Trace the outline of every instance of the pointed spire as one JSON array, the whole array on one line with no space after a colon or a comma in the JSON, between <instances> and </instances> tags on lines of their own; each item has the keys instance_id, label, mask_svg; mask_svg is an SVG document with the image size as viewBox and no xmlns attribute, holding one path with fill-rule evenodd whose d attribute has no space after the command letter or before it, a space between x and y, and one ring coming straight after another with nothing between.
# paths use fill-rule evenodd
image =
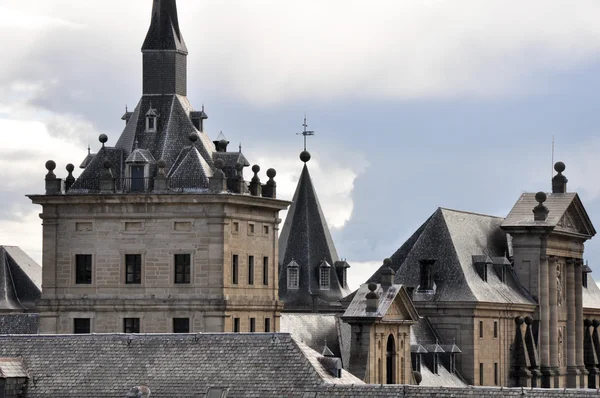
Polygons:
<instances>
[{"instance_id":1,"label":"pointed spire","mask_svg":"<svg viewBox=\"0 0 600 398\"><path fill-rule=\"evenodd\" d=\"M187 48L180 30L178 19L176 0L154 0L153 5L151 24L145 40L142 47L142 51L155 50L175 50L187 54Z\"/></svg>"}]
</instances>

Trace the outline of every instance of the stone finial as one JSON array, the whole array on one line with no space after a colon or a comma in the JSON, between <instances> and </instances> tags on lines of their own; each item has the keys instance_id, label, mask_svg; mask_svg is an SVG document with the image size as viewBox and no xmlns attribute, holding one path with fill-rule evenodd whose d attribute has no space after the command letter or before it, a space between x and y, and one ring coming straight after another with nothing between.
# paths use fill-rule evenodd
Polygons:
<instances>
[{"instance_id":1,"label":"stone finial","mask_svg":"<svg viewBox=\"0 0 600 398\"><path fill-rule=\"evenodd\" d=\"M422 374L418 371L413 371L413 377L416 384L416 385L420 385L420 384L422 381Z\"/></svg>"},{"instance_id":2,"label":"stone finial","mask_svg":"<svg viewBox=\"0 0 600 398\"><path fill-rule=\"evenodd\" d=\"M67 178L65 180L65 192L67 192L75 182L75 179L72 173L76 167L72 164L68 164L66 167L68 174Z\"/></svg>"},{"instance_id":3,"label":"stone finial","mask_svg":"<svg viewBox=\"0 0 600 398\"><path fill-rule=\"evenodd\" d=\"M108 140L108 136L105 134L101 134L99 137L99 141L102 145L102 148L104 148L106 143Z\"/></svg>"},{"instance_id":4,"label":"stone finial","mask_svg":"<svg viewBox=\"0 0 600 398\"><path fill-rule=\"evenodd\" d=\"M266 184L262 186L262 196L265 197L272 198L276 198L276 183L274 179L276 177L277 173L275 169L271 168L267 170L267 175L269 179Z\"/></svg>"},{"instance_id":5,"label":"stone finial","mask_svg":"<svg viewBox=\"0 0 600 398\"><path fill-rule=\"evenodd\" d=\"M52 159L46 162L45 166L48 171L45 177L45 187L46 195L53 195L62 193L62 180L57 178L54 172L56 168L56 164Z\"/></svg>"},{"instance_id":6,"label":"stone finial","mask_svg":"<svg viewBox=\"0 0 600 398\"><path fill-rule=\"evenodd\" d=\"M154 190L157 191L166 191L167 189L167 180L165 168L166 168L166 163L164 159L160 159L157 163L157 165L158 169L157 174L154 180Z\"/></svg>"},{"instance_id":7,"label":"stone finial","mask_svg":"<svg viewBox=\"0 0 600 398\"><path fill-rule=\"evenodd\" d=\"M368 287L369 291L370 292L366 294L366 312L372 312L370 313L377 312L377 311L379 307L379 297L375 291L376 291L378 287L376 283L369 283Z\"/></svg>"},{"instance_id":8,"label":"stone finial","mask_svg":"<svg viewBox=\"0 0 600 398\"><path fill-rule=\"evenodd\" d=\"M538 204L533 210L534 216L534 221L546 221L549 213L549 209L543 204L547 199L547 194L543 192L539 192L534 196Z\"/></svg>"},{"instance_id":9,"label":"stone finial","mask_svg":"<svg viewBox=\"0 0 600 398\"><path fill-rule=\"evenodd\" d=\"M191 142L193 147L196 143L199 139L199 137L197 133L195 132L193 132L189 134L188 138Z\"/></svg>"},{"instance_id":10,"label":"stone finial","mask_svg":"<svg viewBox=\"0 0 600 398\"><path fill-rule=\"evenodd\" d=\"M260 171L260 166L256 165L255 164L252 168L254 175L254 176L251 181L250 186L250 192L252 196L262 196L262 186L258 174Z\"/></svg>"},{"instance_id":11,"label":"stone finial","mask_svg":"<svg viewBox=\"0 0 600 398\"><path fill-rule=\"evenodd\" d=\"M308 151L304 150L306 151L301 152L300 156L300 160L305 163L308 163L311 159L311 155Z\"/></svg>"},{"instance_id":12,"label":"stone finial","mask_svg":"<svg viewBox=\"0 0 600 398\"><path fill-rule=\"evenodd\" d=\"M381 272L381 283L382 287L386 288L392 286L394 282L395 272L391 267L392 265L392 260L388 258L386 258L383 262L383 266Z\"/></svg>"},{"instance_id":13,"label":"stone finial","mask_svg":"<svg viewBox=\"0 0 600 398\"><path fill-rule=\"evenodd\" d=\"M243 178L243 170L244 166L241 162L237 162L235 166L236 172L233 191L236 193L244 194L246 190L245 183L245 182Z\"/></svg>"},{"instance_id":14,"label":"stone finial","mask_svg":"<svg viewBox=\"0 0 600 398\"><path fill-rule=\"evenodd\" d=\"M526 350L529 360L529 369L531 373L532 386L537 386L537 381L542 375L542 374L539 368L540 364L537 347L534 337L533 332L532 326L534 322L532 316L527 316L524 318L524 322L526 325L525 338L525 344Z\"/></svg>"},{"instance_id":15,"label":"stone finial","mask_svg":"<svg viewBox=\"0 0 600 398\"><path fill-rule=\"evenodd\" d=\"M211 192L218 193L222 192L227 191L227 180L225 175L222 170L224 167L224 161L218 157L214 162L215 169L213 175L209 180L209 188Z\"/></svg>"},{"instance_id":16,"label":"stone finial","mask_svg":"<svg viewBox=\"0 0 600 398\"><path fill-rule=\"evenodd\" d=\"M100 190L104 192L115 192L115 180L113 176L111 168L112 168L112 164L108 159L103 163L104 169L102 176L100 180Z\"/></svg>"},{"instance_id":17,"label":"stone finial","mask_svg":"<svg viewBox=\"0 0 600 398\"><path fill-rule=\"evenodd\" d=\"M554 166L555 171L559 174L553 177L552 182L552 187L553 193L567 193L567 185L568 179L562 173L566 170L566 165L562 162L558 161Z\"/></svg>"}]
</instances>

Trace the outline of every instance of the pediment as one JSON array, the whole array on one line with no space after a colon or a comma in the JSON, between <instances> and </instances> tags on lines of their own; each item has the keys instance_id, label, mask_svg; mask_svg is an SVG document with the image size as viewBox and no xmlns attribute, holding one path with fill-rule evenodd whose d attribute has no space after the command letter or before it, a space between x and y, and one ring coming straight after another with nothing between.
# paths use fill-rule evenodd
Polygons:
<instances>
[{"instance_id":1,"label":"pediment","mask_svg":"<svg viewBox=\"0 0 600 398\"><path fill-rule=\"evenodd\" d=\"M413 304L403 288L396 296L392 303L387 310L383 317L383 321L391 322L396 321L414 321L418 320L418 315L415 310Z\"/></svg>"},{"instance_id":2,"label":"pediment","mask_svg":"<svg viewBox=\"0 0 600 398\"><path fill-rule=\"evenodd\" d=\"M576 197L562 216L556 226L556 231L585 236L590 237L594 236L596 232L586 211L578 197Z\"/></svg>"}]
</instances>

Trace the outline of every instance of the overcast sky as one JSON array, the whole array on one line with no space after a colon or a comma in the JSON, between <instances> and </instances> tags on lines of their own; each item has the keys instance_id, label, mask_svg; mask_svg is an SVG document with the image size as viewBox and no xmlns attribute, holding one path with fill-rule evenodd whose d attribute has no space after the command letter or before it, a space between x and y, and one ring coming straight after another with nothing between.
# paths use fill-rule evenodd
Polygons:
<instances>
[{"instance_id":1,"label":"overcast sky","mask_svg":"<svg viewBox=\"0 0 600 398\"><path fill-rule=\"evenodd\" d=\"M178 0L180 25L189 50L189 98L197 109L206 104L208 134L215 138L221 130L233 144L241 142L250 162L278 169L279 197L291 199L302 165L297 156L302 149L302 117L308 113L310 127L317 135L308 142L313 158L309 165L339 253L351 263L350 282L355 288L440 206L504 217L523 191L550 190L552 136L556 136L556 159L566 161L569 190L579 192L593 222L600 226L600 112L600 1L510 0L362 0ZM19 245L39 262L41 258L40 209L23 196L44 191L45 160L54 159L63 178L66 163L80 164L89 145L98 150L97 135L105 132L113 145L122 131L125 106L135 107L141 95L141 46L150 22L152 0L0 0L0 179L0 244ZM600 273L600 237L585 246L591 268Z\"/></svg>"}]
</instances>

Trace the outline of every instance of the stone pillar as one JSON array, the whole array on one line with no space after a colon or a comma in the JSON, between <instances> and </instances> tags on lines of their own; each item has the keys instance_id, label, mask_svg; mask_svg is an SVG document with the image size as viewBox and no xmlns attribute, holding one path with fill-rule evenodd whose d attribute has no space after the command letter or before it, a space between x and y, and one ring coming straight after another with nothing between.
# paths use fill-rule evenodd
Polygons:
<instances>
[{"instance_id":1,"label":"stone pillar","mask_svg":"<svg viewBox=\"0 0 600 398\"><path fill-rule=\"evenodd\" d=\"M540 365L540 369L542 373L542 388L551 388L552 373L550 363L550 351L549 344L550 335L549 330L550 326L549 319L550 315L549 306L549 294L548 283L549 277L548 273L549 269L548 260L544 253L540 258L540 281L538 289L539 312L539 342L538 346L539 350Z\"/></svg>"},{"instance_id":2,"label":"stone pillar","mask_svg":"<svg viewBox=\"0 0 600 398\"><path fill-rule=\"evenodd\" d=\"M582 259L577 259L574 263L574 278L575 310L575 322L576 326L575 331L575 344L576 364L581 374L580 377L580 382L579 386L582 388L587 388L588 384L587 380L588 370L585 368L583 347L584 329L583 309L582 296Z\"/></svg>"},{"instance_id":3,"label":"stone pillar","mask_svg":"<svg viewBox=\"0 0 600 398\"><path fill-rule=\"evenodd\" d=\"M549 320L550 358L550 365L554 374L553 382L551 383L550 388L560 388L559 351L558 324L558 298L557 285L559 282L557 276L557 260L556 256L549 256L549 300L550 316Z\"/></svg>"},{"instance_id":4,"label":"stone pillar","mask_svg":"<svg viewBox=\"0 0 600 398\"><path fill-rule=\"evenodd\" d=\"M576 360L576 314L575 291L574 259L568 259L565 270L567 278L567 285L566 292L567 300L566 299L567 312L567 388L578 388L580 381L580 374Z\"/></svg>"}]
</instances>

